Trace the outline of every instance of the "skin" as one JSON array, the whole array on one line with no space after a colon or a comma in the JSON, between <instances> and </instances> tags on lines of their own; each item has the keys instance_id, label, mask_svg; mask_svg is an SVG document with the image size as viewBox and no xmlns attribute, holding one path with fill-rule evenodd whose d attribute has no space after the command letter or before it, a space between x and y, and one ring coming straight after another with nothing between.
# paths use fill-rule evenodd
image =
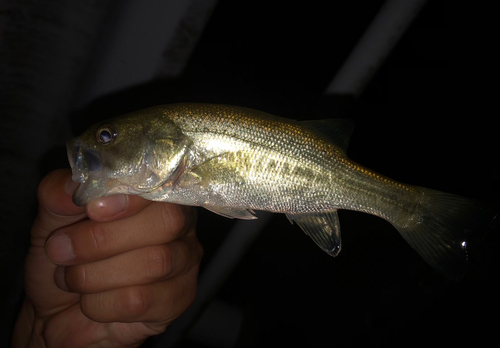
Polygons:
<instances>
[{"instance_id":1,"label":"skin","mask_svg":"<svg viewBox=\"0 0 500 348\"><path fill-rule=\"evenodd\" d=\"M120 195L101 198L83 207L74 206L71 197L77 185L71 181L70 170L59 170L49 174L41 183L38 190L39 212L31 232L31 244L25 266L26 297L16 325L13 337L13 347L137 347L148 337L160 333L189 307L195 297L199 264L202 254L202 248L196 237L194 211L190 208L172 204L147 201L137 196ZM68 240L72 243L70 249L63 247Z\"/></svg>"}]
</instances>

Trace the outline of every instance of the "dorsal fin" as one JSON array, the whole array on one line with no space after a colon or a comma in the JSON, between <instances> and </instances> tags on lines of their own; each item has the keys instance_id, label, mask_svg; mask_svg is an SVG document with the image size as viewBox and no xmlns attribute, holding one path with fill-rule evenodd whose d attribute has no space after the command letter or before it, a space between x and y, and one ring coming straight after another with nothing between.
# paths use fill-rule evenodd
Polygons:
<instances>
[{"instance_id":1,"label":"dorsal fin","mask_svg":"<svg viewBox=\"0 0 500 348\"><path fill-rule=\"evenodd\" d=\"M352 133L354 129L354 122L352 119L344 118L345 119L337 118L332 119L304 121L300 123L308 128L332 141L336 145L342 150L346 152Z\"/></svg>"}]
</instances>

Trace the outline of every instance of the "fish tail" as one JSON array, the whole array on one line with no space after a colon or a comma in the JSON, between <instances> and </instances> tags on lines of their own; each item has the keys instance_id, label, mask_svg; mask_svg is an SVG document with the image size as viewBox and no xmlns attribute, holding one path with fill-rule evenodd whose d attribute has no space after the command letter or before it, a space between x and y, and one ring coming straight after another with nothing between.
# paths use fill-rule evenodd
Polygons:
<instances>
[{"instance_id":1,"label":"fish tail","mask_svg":"<svg viewBox=\"0 0 500 348\"><path fill-rule=\"evenodd\" d=\"M453 280L460 280L469 266L470 250L474 243L487 231L489 226L496 217L495 212L492 207L482 202L455 195L429 189L421 188L419 203L411 216L396 222L392 222L404 238L424 259L430 265L438 271Z\"/></svg>"}]
</instances>

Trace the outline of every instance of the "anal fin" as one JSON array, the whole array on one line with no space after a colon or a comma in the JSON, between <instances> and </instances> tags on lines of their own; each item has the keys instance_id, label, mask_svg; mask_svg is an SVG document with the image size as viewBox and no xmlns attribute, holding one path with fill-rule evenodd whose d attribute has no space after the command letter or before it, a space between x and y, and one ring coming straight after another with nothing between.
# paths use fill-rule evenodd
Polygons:
<instances>
[{"instance_id":1,"label":"anal fin","mask_svg":"<svg viewBox=\"0 0 500 348\"><path fill-rule=\"evenodd\" d=\"M341 249L341 238L340 225L338 217L337 210L329 212L298 214L287 214L288 219L292 222L296 222L303 231L323 250L328 254L334 257L338 255Z\"/></svg>"}]
</instances>

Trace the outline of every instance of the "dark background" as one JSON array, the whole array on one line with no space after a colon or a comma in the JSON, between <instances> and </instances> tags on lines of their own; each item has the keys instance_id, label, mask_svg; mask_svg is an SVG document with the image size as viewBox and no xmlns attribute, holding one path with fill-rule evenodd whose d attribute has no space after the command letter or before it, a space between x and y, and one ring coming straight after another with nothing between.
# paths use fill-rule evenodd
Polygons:
<instances>
[{"instance_id":1,"label":"dark background","mask_svg":"<svg viewBox=\"0 0 500 348\"><path fill-rule=\"evenodd\" d=\"M36 208L35 185L46 172L59 167L68 167L63 142L96 121L152 105L176 102L208 102L241 105L296 119L351 117L357 124L348 151L349 157L396 180L496 203L500 188L497 164L499 146L495 120L481 113L471 99L464 95L459 73L449 65L444 49L453 35L446 30L446 1L429 0L360 96L325 96L324 91L384 1L302 2L251 0L219 0L182 74L174 79L159 78L105 95L79 106L67 101L77 99L82 75L93 72L85 62L71 62L82 69L72 77L75 87L49 102L67 105L59 110L61 119L69 121L65 129L47 114L51 107L39 102L32 104L25 91L33 88L30 98L45 99L32 85L39 79L52 78L49 86L58 86L57 67L40 77L18 77L16 62L34 48L22 41L40 33L34 30L13 38L11 33L23 33L22 21L41 20L28 14L40 1L5 1L1 14L13 31L2 32L9 64L2 66L1 114L2 120L2 259L1 272L6 284L4 338L8 336L20 297L21 269L31 222ZM470 343L479 346L494 339L499 288L497 248L499 233L489 233L479 246L470 271L460 283L451 282L435 272L409 247L390 224L373 216L341 211L343 250L335 260L322 252L295 226L291 226L284 216L275 216L215 297L237 311L242 321L233 347L257 347L297 345L311 347L380 347ZM202 273L234 222L200 209L198 235L205 249ZM69 44L95 52L89 36L98 36L105 26L97 25L80 40ZM42 153L32 155L43 131L54 144ZM28 63L34 72L43 71L48 63L30 56ZM181 343L180 347L209 347L209 342L202 343L192 336ZM106 14L107 8L97 8L95 12L109 24L113 17ZM57 33L64 37L65 26L56 26ZM64 56L68 50L51 54Z\"/></svg>"}]
</instances>

